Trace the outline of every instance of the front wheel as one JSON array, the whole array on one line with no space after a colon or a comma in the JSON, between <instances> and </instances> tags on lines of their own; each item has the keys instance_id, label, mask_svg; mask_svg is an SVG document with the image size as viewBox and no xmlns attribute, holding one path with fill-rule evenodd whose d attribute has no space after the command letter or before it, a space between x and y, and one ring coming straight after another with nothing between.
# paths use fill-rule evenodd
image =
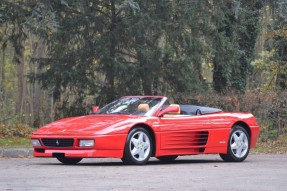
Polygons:
<instances>
[{"instance_id":1,"label":"front wheel","mask_svg":"<svg viewBox=\"0 0 287 191\"><path fill-rule=\"evenodd\" d=\"M66 165L72 165L76 164L82 160L82 158L76 158L62 157L57 157L57 159L61 162Z\"/></svg>"},{"instance_id":2,"label":"front wheel","mask_svg":"<svg viewBox=\"0 0 287 191\"><path fill-rule=\"evenodd\" d=\"M228 149L226 154L220 154L220 156L224 161L229 162L241 162L245 160L248 155L250 147L250 137L246 130L242 127L237 125L238 126L234 126L230 134L228 144Z\"/></svg>"},{"instance_id":3,"label":"front wheel","mask_svg":"<svg viewBox=\"0 0 287 191\"><path fill-rule=\"evenodd\" d=\"M148 131L145 129L141 127L134 127L136 128L132 129L128 135L124 151L124 156L122 160L125 164L132 165L142 165L147 163L151 155L153 147L153 143L150 135Z\"/></svg>"}]
</instances>

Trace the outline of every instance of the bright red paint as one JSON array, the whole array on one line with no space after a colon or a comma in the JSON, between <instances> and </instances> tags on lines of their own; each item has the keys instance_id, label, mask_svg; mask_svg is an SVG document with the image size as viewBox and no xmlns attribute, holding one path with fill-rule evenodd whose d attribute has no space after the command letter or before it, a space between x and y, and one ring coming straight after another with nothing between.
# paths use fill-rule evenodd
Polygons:
<instances>
[{"instance_id":1,"label":"bright red paint","mask_svg":"<svg viewBox=\"0 0 287 191\"><path fill-rule=\"evenodd\" d=\"M231 128L236 124L240 124L246 128L250 133L250 148L255 147L256 142L259 132L259 127L253 115L248 113L232 113L218 112L211 114L196 115L192 116L186 115L180 115L173 117L157 117L160 112L161 106L150 116L129 115L115 114L94 114L85 116L68 118L56 121L41 128L32 135L31 139L54 138L58 139L65 138L70 138L74 139L73 147L64 148L62 147L52 147L42 146L34 147L34 157L52 157L54 153L63 153L67 157L79 157L83 158L94 157L109 157L122 158L127 136L130 130L136 126L141 126L148 129L153 133L155 148L154 156L199 154L220 153L225 154L227 151L227 145ZM78 146L80 139L95 139L95 147L87 147L83 148ZM161 96L155 96L153 97L168 99ZM202 143L198 142L202 139Z\"/></svg>"}]
</instances>

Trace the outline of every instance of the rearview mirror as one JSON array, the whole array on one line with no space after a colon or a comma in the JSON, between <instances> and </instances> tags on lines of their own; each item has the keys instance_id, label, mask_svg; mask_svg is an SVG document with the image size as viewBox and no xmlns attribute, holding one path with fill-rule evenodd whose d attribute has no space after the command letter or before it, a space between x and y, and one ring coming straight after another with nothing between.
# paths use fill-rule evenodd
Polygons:
<instances>
[{"instance_id":1,"label":"rearview mirror","mask_svg":"<svg viewBox=\"0 0 287 191\"><path fill-rule=\"evenodd\" d=\"M99 106L95 106L92 108L92 112L95 113L101 108Z\"/></svg>"},{"instance_id":2,"label":"rearview mirror","mask_svg":"<svg viewBox=\"0 0 287 191\"><path fill-rule=\"evenodd\" d=\"M169 113L178 113L180 110L178 106L171 105L161 111L160 112L158 115L158 117L162 117L164 114Z\"/></svg>"}]
</instances>

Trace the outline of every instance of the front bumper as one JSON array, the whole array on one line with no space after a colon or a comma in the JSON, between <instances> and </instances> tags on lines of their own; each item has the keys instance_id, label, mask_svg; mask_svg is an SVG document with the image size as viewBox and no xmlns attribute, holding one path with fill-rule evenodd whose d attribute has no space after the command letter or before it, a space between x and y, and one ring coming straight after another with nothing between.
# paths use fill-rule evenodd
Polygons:
<instances>
[{"instance_id":1,"label":"front bumper","mask_svg":"<svg viewBox=\"0 0 287 191\"><path fill-rule=\"evenodd\" d=\"M260 127L258 126L250 126L251 132L250 147L250 148L254 148L256 145L257 140L259 135L260 129Z\"/></svg>"},{"instance_id":2,"label":"front bumper","mask_svg":"<svg viewBox=\"0 0 287 191\"><path fill-rule=\"evenodd\" d=\"M92 158L100 158L105 157L118 158L122 158L127 134L117 134L115 135L109 135L87 136L66 136L60 135L62 136L52 135L33 135L30 139L39 139L41 146L34 146L34 157L55 157L60 155L62 156L69 157ZM48 146L44 144L43 139L50 139L61 142L60 139L73 139L73 145L66 147L61 147L61 143L59 146ZM93 147L79 147L79 141L83 139L92 139L96 142Z\"/></svg>"},{"instance_id":3,"label":"front bumper","mask_svg":"<svg viewBox=\"0 0 287 191\"><path fill-rule=\"evenodd\" d=\"M107 157L114 158L122 158L123 156L123 150L98 150L94 149L88 150L81 150L79 149L75 150L55 149L44 149L34 148L34 156L37 157L56 157L59 155L61 155L66 157L70 157L89 158L103 158Z\"/></svg>"}]
</instances>

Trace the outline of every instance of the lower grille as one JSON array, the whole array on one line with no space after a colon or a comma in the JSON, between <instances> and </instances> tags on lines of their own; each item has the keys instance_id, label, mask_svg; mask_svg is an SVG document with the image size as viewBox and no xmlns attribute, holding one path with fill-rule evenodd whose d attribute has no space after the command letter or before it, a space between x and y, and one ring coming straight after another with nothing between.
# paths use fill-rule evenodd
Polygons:
<instances>
[{"instance_id":1,"label":"lower grille","mask_svg":"<svg viewBox=\"0 0 287 191\"><path fill-rule=\"evenodd\" d=\"M74 143L74 139L58 139L54 138L52 139L48 138L44 138L43 137L42 142L45 146L52 147L72 147Z\"/></svg>"}]
</instances>

